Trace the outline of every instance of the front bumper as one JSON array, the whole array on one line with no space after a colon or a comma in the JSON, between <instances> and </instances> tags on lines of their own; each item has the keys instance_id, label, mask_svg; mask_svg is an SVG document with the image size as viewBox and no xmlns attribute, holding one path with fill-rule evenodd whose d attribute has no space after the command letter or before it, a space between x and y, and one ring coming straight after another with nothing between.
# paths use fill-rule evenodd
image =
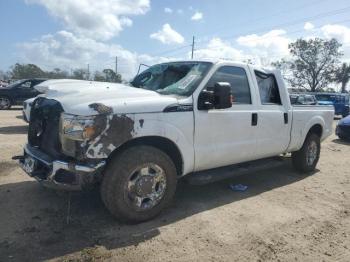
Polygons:
<instances>
[{"instance_id":1,"label":"front bumper","mask_svg":"<svg viewBox=\"0 0 350 262\"><path fill-rule=\"evenodd\" d=\"M82 190L83 189L97 181L106 163L104 160L93 164L83 164L52 159L51 157L36 147L33 147L27 144L24 148L24 156L14 157L14 159L18 159L22 168L29 176L33 177L43 185L47 187L61 190L74 191Z\"/></svg>"}]
</instances>

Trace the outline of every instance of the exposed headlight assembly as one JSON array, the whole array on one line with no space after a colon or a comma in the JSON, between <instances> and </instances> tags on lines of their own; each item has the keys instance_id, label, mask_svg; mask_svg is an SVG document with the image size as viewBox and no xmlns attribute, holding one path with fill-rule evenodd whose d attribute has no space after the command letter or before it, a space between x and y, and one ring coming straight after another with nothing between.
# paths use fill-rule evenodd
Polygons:
<instances>
[{"instance_id":1,"label":"exposed headlight assembly","mask_svg":"<svg viewBox=\"0 0 350 262\"><path fill-rule=\"evenodd\" d=\"M61 133L64 137L72 140L81 141L89 140L93 138L96 132L96 128L94 124L95 116L79 116L62 113L61 115L60 124Z\"/></svg>"}]
</instances>

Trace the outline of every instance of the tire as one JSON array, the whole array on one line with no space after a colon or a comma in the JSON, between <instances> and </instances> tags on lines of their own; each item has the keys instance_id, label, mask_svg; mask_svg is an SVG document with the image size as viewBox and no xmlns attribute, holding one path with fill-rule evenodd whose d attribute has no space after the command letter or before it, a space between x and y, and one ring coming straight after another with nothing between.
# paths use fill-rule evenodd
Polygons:
<instances>
[{"instance_id":1,"label":"tire","mask_svg":"<svg viewBox=\"0 0 350 262\"><path fill-rule=\"evenodd\" d=\"M107 208L118 220L129 223L137 223L149 220L159 214L172 200L176 190L177 180L177 174L175 165L168 155L156 148L149 146L135 146L124 151L112 159L106 168L101 185L101 198Z\"/></svg>"},{"instance_id":2,"label":"tire","mask_svg":"<svg viewBox=\"0 0 350 262\"><path fill-rule=\"evenodd\" d=\"M10 109L12 105L11 101L8 97L4 96L0 96L0 110L6 110Z\"/></svg>"},{"instance_id":3,"label":"tire","mask_svg":"<svg viewBox=\"0 0 350 262\"><path fill-rule=\"evenodd\" d=\"M338 135L338 136L340 140L349 141L350 139L345 136L341 135Z\"/></svg>"},{"instance_id":4,"label":"tire","mask_svg":"<svg viewBox=\"0 0 350 262\"><path fill-rule=\"evenodd\" d=\"M304 173L308 173L314 171L319 159L320 155L320 138L317 134L312 133L307 136L301 149L298 151L292 153L292 162L295 169L299 172Z\"/></svg>"}]
</instances>

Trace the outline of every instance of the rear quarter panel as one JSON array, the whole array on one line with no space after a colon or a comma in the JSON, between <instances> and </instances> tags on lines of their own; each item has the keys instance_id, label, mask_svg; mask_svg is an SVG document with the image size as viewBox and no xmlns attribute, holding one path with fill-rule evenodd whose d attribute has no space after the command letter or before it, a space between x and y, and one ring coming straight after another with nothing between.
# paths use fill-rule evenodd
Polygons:
<instances>
[{"instance_id":1,"label":"rear quarter panel","mask_svg":"<svg viewBox=\"0 0 350 262\"><path fill-rule=\"evenodd\" d=\"M307 135L310 129L315 125L319 124L322 128L322 132L321 141L325 140L329 136L332 134L332 127L334 116L334 108L331 106L292 106L292 112L293 116L292 119L292 123L291 138L288 150L288 152L298 151L302 146Z\"/></svg>"}]
</instances>

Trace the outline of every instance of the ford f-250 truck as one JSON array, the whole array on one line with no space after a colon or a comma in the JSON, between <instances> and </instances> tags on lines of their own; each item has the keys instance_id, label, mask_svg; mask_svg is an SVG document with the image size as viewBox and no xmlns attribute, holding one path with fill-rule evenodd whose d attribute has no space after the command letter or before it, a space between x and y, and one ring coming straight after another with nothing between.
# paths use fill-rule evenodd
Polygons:
<instances>
[{"instance_id":1,"label":"ford f-250 truck","mask_svg":"<svg viewBox=\"0 0 350 262\"><path fill-rule=\"evenodd\" d=\"M128 85L84 81L59 84L43 84L36 87L46 94L36 99L32 105L27 144L24 148L24 155L16 157L25 171L46 186L70 190L79 190L93 184L100 184L101 197L108 210L119 219L136 222L145 221L157 215L173 198L179 178L189 175L193 177L220 178L221 172L234 174L242 164L262 162L282 154L291 153L294 166L299 172L310 172L314 170L320 155L320 143L331 134L334 108L326 106L291 106L287 90L279 72L260 69L250 65L225 61L181 61L155 65L140 74Z\"/></svg>"}]
</instances>

